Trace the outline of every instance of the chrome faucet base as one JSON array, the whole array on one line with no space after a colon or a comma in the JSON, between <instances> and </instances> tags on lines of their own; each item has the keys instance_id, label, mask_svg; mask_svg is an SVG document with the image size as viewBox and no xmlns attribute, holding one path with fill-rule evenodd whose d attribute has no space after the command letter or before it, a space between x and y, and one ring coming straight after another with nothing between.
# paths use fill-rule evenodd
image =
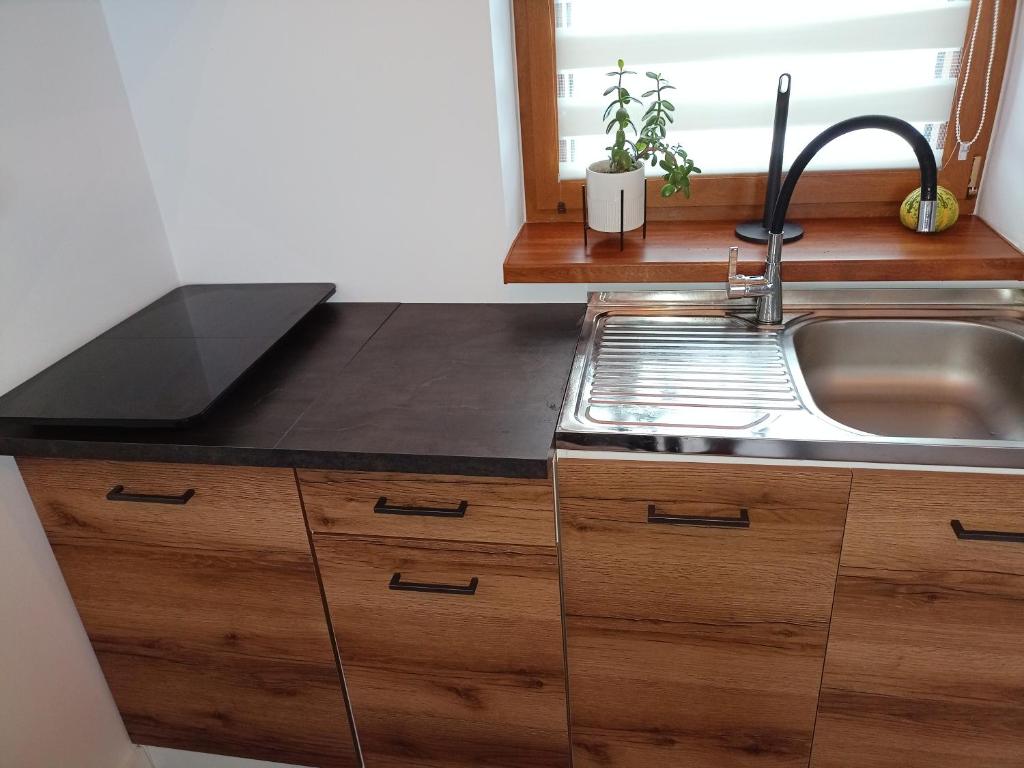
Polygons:
<instances>
[{"instance_id":1,"label":"chrome faucet base","mask_svg":"<svg viewBox=\"0 0 1024 768\"><path fill-rule=\"evenodd\" d=\"M727 285L727 297L732 298L756 298L756 321L758 325L775 326L782 324L782 292L781 259L783 240L783 234L769 233L768 250L764 273L760 275L750 276L737 273L738 263L738 248L734 246L729 249L729 275Z\"/></svg>"},{"instance_id":2,"label":"chrome faucet base","mask_svg":"<svg viewBox=\"0 0 1024 768\"><path fill-rule=\"evenodd\" d=\"M766 264L764 275L766 279L768 290L758 299L757 310L757 319L759 324L766 325L777 325L782 323L782 285L781 266L783 239L783 234L771 232L769 236Z\"/></svg>"}]
</instances>

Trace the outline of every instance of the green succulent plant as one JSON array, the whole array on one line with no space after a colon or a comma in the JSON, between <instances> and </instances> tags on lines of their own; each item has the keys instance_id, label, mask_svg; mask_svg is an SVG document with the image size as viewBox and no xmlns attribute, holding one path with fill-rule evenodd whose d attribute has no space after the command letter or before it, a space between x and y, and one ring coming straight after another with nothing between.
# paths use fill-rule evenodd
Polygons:
<instances>
[{"instance_id":1,"label":"green succulent plant","mask_svg":"<svg viewBox=\"0 0 1024 768\"><path fill-rule=\"evenodd\" d=\"M689 199L691 192L690 175L702 173L680 144L669 145L665 142L668 126L674 122L675 105L663 97L663 92L676 89L658 73L648 71L645 76L654 81L654 87L642 94L642 98L654 97L641 117L641 127L638 131L629 110L630 105L643 106L643 102L631 94L623 84L624 77L638 73L624 69L624 61L620 58L617 62L618 70L606 73L616 79L616 84L605 90L604 95L614 94L614 98L607 106L603 119L609 121L606 127L606 134L614 133L613 143L609 147L609 170L613 173L627 172L649 163L666 171L662 178L665 182L659 193L664 197L670 197L680 191ZM626 132L631 129L636 138L632 141L627 138Z\"/></svg>"}]
</instances>

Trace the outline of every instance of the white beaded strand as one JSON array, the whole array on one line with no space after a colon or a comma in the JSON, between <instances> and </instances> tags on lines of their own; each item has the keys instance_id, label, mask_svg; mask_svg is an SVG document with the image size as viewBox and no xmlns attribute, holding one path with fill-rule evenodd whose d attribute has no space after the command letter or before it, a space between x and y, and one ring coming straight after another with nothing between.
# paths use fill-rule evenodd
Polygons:
<instances>
[{"instance_id":1,"label":"white beaded strand","mask_svg":"<svg viewBox=\"0 0 1024 768\"><path fill-rule=\"evenodd\" d=\"M976 40L979 29L984 0L978 0L978 4L968 49L966 63L955 115L955 137L959 150L959 160L965 160L970 147L979 139L986 121L989 98L991 75L995 60L1000 4L1000 0L994 0L994 7L989 58L985 78L981 115L976 133L970 141L963 141L961 129L961 111L971 71Z\"/></svg>"}]
</instances>

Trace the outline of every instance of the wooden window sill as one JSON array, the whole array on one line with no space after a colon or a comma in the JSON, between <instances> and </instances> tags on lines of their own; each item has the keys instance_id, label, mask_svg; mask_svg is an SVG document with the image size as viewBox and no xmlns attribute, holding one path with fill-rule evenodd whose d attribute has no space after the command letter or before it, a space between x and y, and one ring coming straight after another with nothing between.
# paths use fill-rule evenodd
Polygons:
<instances>
[{"instance_id":1,"label":"wooden window sill","mask_svg":"<svg viewBox=\"0 0 1024 768\"><path fill-rule=\"evenodd\" d=\"M626 233L624 250L619 252L619 236L590 231L588 249L584 250L581 223L525 223L504 262L505 283L634 283L721 282L726 279L728 246L740 245L740 272L760 273L765 247L739 241L733 233L735 222L649 222L646 241L639 230ZM965 216L949 231L932 236L913 233L891 218L808 219L804 239L784 246L783 275L790 281L1024 280L1024 255L976 216Z\"/></svg>"}]
</instances>

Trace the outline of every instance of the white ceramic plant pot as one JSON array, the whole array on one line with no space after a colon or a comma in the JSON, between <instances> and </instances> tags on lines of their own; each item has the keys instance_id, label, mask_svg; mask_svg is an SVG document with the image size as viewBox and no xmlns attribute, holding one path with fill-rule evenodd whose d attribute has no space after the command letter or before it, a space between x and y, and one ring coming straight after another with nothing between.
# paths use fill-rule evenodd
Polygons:
<instances>
[{"instance_id":1,"label":"white ceramic plant pot","mask_svg":"<svg viewBox=\"0 0 1024 768\"><path fill-rule=\"evenodd\" d=\"M587 168L586 183L587 215L590 228L603 232L619 232L621 228L626 231L641 227L644 222L644 169L642 165L631 171L619 173L609 173L609 160L603 160L592 164Z\"/></svg>"}]
</instances>

